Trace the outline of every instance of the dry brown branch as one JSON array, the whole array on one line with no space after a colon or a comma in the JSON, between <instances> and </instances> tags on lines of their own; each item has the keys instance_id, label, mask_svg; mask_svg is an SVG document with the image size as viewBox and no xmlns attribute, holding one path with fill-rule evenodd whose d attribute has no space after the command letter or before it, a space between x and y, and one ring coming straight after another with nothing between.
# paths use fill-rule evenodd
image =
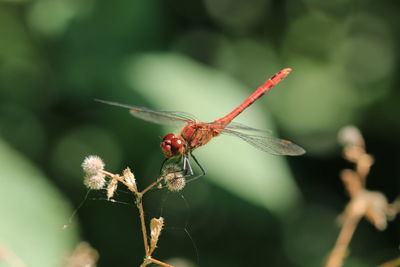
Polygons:
<instances>
[{"instance_id":1,"label":"dry brown branch","mask_svg":"<svg viewBox=\"0 0 400 267\"><path fill-rule=\"evenodd\" d=\"M342 227L334 247L331 252L325 264L325 267L338 267L342 266L348 252L348 247L360 220L364 217L379 230L384 230L387 226L387 221L395 216L400 211L400 200L396 200L393 204L389 204L384 194L366 189L365 185L370 169L374 162L373 157L366 152L364 139L358 129L351 126L349 126L342 129L339 134L339 139L344 146L343 153L345 159L355 164L355 170L346 169L341 172L341 179L350 197L350 200L346 207L344 212L341 216Z\"/></svg>"},{"instance_id":2,"label":"dry brown branch","mask_svg":"<svg viewBox=\"0 0 400 267\"><path fill-rule=\"evenodd\" d=\"M399 267L400 265L400 257L397 258L392 260L378 266L379 267Z\"/></svg>"},{"instance_id":3,"label":"dry brown branch","mask_svg":"<svg viewBox=\"0 0 400 267\"><path fill-rule=\"evenodd\" d=\"M144 267L148 265L148 264L155 263L162 266L169 267L174 267L174 266L160 261L151 257L147 257L149 258L146 258L144 262L140 267Z\"/></svg>"},{"instance_id":4,"label":"dry brown branch","mask_svg":"<svg viewBox=\"0 0 400 267\"><path fill-rule=\"evenodd\" d=\"M333 267L342 266L344 258L346 257L349 244L351 240L359 221L361 218L361 216L354 215L350 216L346 216L344 220L342 228L340 233L328 259L324 267Z\"/></svg>"}]
</instances>

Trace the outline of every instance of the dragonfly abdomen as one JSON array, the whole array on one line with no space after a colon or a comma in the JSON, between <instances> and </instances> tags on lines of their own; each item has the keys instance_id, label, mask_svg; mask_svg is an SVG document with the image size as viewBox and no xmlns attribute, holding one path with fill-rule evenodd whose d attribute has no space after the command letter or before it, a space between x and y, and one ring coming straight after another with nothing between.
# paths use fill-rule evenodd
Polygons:
<instances>
[{"instance_id":1,"label":"dragonfly abdomen","mask_svg":"<svg viewBox=\"0 0 400 267\"><path fill-rule=\"evenodd\" d=\"M247 108L268 91L282 80L291 72L291 68L285 68L274 75L270 78L251 95L241 104L231 112L227 115L213 122L216 124L220 124L225 126L229 124L232 120Z\"/></svg>"}]
</instances>

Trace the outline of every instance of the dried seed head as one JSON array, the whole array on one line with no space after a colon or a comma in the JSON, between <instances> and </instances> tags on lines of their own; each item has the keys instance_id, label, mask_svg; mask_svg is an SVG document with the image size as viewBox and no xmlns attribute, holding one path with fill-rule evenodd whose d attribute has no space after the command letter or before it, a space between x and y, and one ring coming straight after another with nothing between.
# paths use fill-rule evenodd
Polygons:
<instances>
[{"instance_id":1,"label":"dried seed head","mask_svg":"<svg viewBox=\"0 0 400 267\"><path fill-rule=\"evenodd\" d=\"M86 175L84 179L84 183L88 188L96 190L101 189L104 187L106 181L105 179L105 175L100 172L98 174L92 175L91 176L87 175Z\"/></svg>"},{"instance_id":2,"label":"dried seed head","mask_svg":"<svg viewBox=\"0 0 400 267\"><path fill-rule=\"evenodd\" d=\"M150 249L153 250L156 248L158 240L164 225L164 218L162 217L159 218L155 218L151 219L150 226L150 234L151 236Z\"/></svg>"},{"instance_id":3,"label":"dried seed head","mask_svg":"<svg viewBox=\"0 0 400 267\"><path fill-rule=\"evenodd\" d=\"M182 175L178 176L174 174L170 174L172 175L167 175L165 178L165 182L168 190L173 191L179 191L183 189L186 184L186 180L184 179Z\"/></svg>"},{"instance_id":4,"label":"dried seed head","mask_svg":"<svg viewBox=\"0 0 400 267\"><path fill-rule=\"evenodd\" d=\"M357 127L353 126L348 126L344 127L340 130L338 135L338 139L341 144L345 146L356 146L364 148L365 146L364 140L361 133Z\"/></svg>"},{"instance_id":5,"label":"dried seed head","mask_svg":"<svg viewBox=\"0 0 400 267\"><path fill-rule=\"evenodd\" d=\"M82 242L77 245L77 246L73 252L66 261L65 265L62 266L69 267L75 267L79 266L84 267L94 267L99 258L99 253L87 243L86 242Z\"/></svg>"},{"instance_id":6,"label":"dried seed head","mask_svg":"<svg viewBox=\"0 0 400 267\"><path fill-rule=\"evenodd\" d=\"M134 174L131 172L130 168L126 168L123 172L123 178L126 182L137 190L136 182Z\"/></svg>"},{"instance_id":7,"label":"dried seed head","mask_svg":"<svg viewBox=\"0 0 400 267\"><path fill-rule=\"evenodd\" d=\"M163 167L163 168L161 173L168 190L173 191L179 191L183 189L186 184L186 181L184 177L183 178L182 170L180 166L176 164L168 164Z\"/></svg>"},{"instance_id":8,"label":"dried seed head","mask_svg":"<svg viewBox=\"0 0 400 267\"><path fill-rule=\"evenodd\" d=\"M162 169L161 172L161 176L165 176L164 177L172 173L178 173L182 172L182 169L178 164L172 163L168 164L165 164Z\"/></svg>"},{"instance_id":9,"label":"dried seed head","mask_svg":"<svg viewBox=\"0 0 400 267\"><path fill-rule=\"evenodd\" d=\"M116 191L118 184L118 180L116 179L112 179L109 183L107 187L107 199L110 200L113 196L115 191Z\"/></svg>"},{"instance_id":10,"label":"dried seed head","mask_svg":"<svg viewBox=\"0 0 400 267\"><path fill-rule=\"evenodd\" d=\"M82 166L83 170L87 176L91 176L96 175L103 170L105 165L103 161L100 157L94 155L90 155L85 158L81 166Z\"/></svg>"}]
</instances>

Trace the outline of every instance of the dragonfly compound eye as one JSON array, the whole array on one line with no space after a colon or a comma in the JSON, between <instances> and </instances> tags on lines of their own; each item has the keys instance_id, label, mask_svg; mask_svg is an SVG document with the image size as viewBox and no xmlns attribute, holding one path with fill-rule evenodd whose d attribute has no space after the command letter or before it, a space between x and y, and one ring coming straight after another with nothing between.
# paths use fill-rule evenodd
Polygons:
<instances>
[{"instance_id":1,"label":"dragonfly compound eye","mask_svg":"<svg viewBox=\"0 0 400 267\"><path fill-rule=\"evenodd\" d=\"M175 135L171 133L170 133L166 135L165 135L163 139L164 140L170 140L176 137L175 136Z\"/></svg>"},{"instance_id":2,"label":"dragonfly compound eye","mask_svg":"<svg viewBox=\"0 0 400 267\"><path fill-rule=\"evenodd\" d=\"M172 157L181 155L183 153L183 149L184 149L182 140L180 138L174 137L176 136L172 134L168 134L163 138L163 142L161 144L161 148L164 154L168 157Z\"/></svg>"},{"instance_id":3,"label":"dragonfly compound eye","mask_svg":"<svg viewBox=\"0 0 400 267\"><path fill-rule=\"evenodd\" d=\"M172 138L171 141L171 146L173 151L178 151L182 149L183 145L183 143L181 139L177 138Z\"/></svg>"}]
</instances>

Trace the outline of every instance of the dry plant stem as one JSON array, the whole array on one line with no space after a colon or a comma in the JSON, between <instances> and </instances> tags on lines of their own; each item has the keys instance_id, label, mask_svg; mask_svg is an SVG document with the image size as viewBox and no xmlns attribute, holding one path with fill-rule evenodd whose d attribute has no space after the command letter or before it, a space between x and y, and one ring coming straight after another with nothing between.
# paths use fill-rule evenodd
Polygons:
<instances>
[{"instance_id":1,"label":"dry plant stem","mask_svg":"<svg viewBox=\"0 0 400 267\"><path fill-rule=\"evenodd\" d=\"M362 215L347 214L344 221L343 226L336 242L335 246L331 252L326 262L325 267L338 267L342 266L344 259L347 254L348 246L357 227L358 223L361 219Z\"/></svg>"},{"instance_id":2,"label":"dry plant stem","mask_svg":"<svg viewBox=\"0 0 400 267\"><path fill-rule=\"evenodd\" d=\"M173 266L168 264L155 259L150 257L149 259L148 257L148 261L150 261L157 264L167 267L175 267Z\"/></svg>"},{"instance_id":3,"label":"dry plant stem","mask_svg":"<svg viewBox=\"0 0 400 267\"><path fill-rule=\"evenodd\" d=\"M143 195L157 185L163 180L163 177L158 178L157 180L146 187L143 191L139 192L136 188L129 184L123 179L118 175L109 172L102 169L102 173L112 178L117 180L123 184L131 191L135 194L136 200L136 204L139 210L139 214L140 218L143 237L144 246L146 258L141 266L147 266L151 262L164 266L169 267L173 267L173 266L152 258L151 259L151 255L154 251L154 249L150 250L148 242L147 231L145 221L143 203L142 204Z\"/></svg>"},{"instance_id":4,"label":"dry plant stem","mask_svg":"<svg viewBox=\"0 0 400 267\"><path fill-rule=\"evenodd\" d=\"M147 229L145 224L144 211L142 201L142 194L138 194L137 197L137 206L139 210L139 212L141 223L143 238L145 251L146 257L148 257L150 256L149 251L148 241L147 234Z\"/></svg>"},{"instance_id":5,"label":"dry plant stem","mask_svg":"<svg viewBox=\"0 0 400 267\"><path fill-rule=\"evenodd\" d=\"M140 267L145 267L149 264L151 263L155 263L162 266L169 267L175 267L172 265L170 265L166 263L160 261L150 257L148 257Z\"/></svg>"},{"instance_id":6,"label":"dry plant stem","mask_svg":"<svg viewBox=\"0 0 400 267\"><path fill-rule=\"evenodd\" d=\"M147 257L151 254L149 254L149 249L147 235L147 231L145 223L144 212L142 201L143 192L139 193L134 187L129 184L123 179L120 176L103 170L102 172L106 175L118 180L118 181L122 183L126 186L128 187L128 189L134 193L136 197L136 203L139 210L142 231L146 257ZM151 187L149 185L148 189L146 188L147 190L152 189L150 188L156 183L153 183Z\"/></svg>"},{"instance_id":7,"label":"dry plant stem","mask_svg":"<svg viewBox=\"0 0 400 267\"><path fill-rule=\"evenodd\" d=\"M151 189L162 181L164 177L161 177L159 178L154 182L145 188L141 193L143 196L147 191L151 190Z\"/></svg>"},{"instance_id":8,"label":"dry plant stem","mask_svg":"<svg viewBox=\"0 0 400 267\"><path fill-rule=\"evenodd\" d=\"M380 265L377 267L396 267L400 266L400 257L399 257L395 259Z\"/></svg>"},{"instance_id":9,"label":"dry plant stem","mask_svg":"<svg viewBox=\"0 0 400 267\"><path fill-rule=\"evenodd\" d=\"M149 255L153 255L152 254L156 248L157 247L154 247L150 249L149 254Z\"/></svg>"},{"instance_id":10,"label":"dry plant stem","mask_svg":"<svg viewBox=\"0 0 400 267\"><path fill-rule=\"evenodd\" d=\"M144 242L146 257L148 257L153 253L154 249L151 252L148 245L147 231L145 223L144 212L142 201L142 198L144 194L158 184L162 179L162 177L161 177L147 187L141 192L140 193L136 193L137 197L137 205L139 210L141 221L142 230Z\"/></svg>"},{"instance_id":11,"label":"dry plant stem","mask_svg":"<svg viewBox=\"0 0 400 267\"><path fill-rule=\"evenodd\" d=\"M122 183L131 191L136 195L138 194L138 191L133 186L129 184L123 179L118 175L111 173L107 171L102 170L101 172L106 175L114 179L116 179L120 182Z\"/></svg>"}]
</instances>

